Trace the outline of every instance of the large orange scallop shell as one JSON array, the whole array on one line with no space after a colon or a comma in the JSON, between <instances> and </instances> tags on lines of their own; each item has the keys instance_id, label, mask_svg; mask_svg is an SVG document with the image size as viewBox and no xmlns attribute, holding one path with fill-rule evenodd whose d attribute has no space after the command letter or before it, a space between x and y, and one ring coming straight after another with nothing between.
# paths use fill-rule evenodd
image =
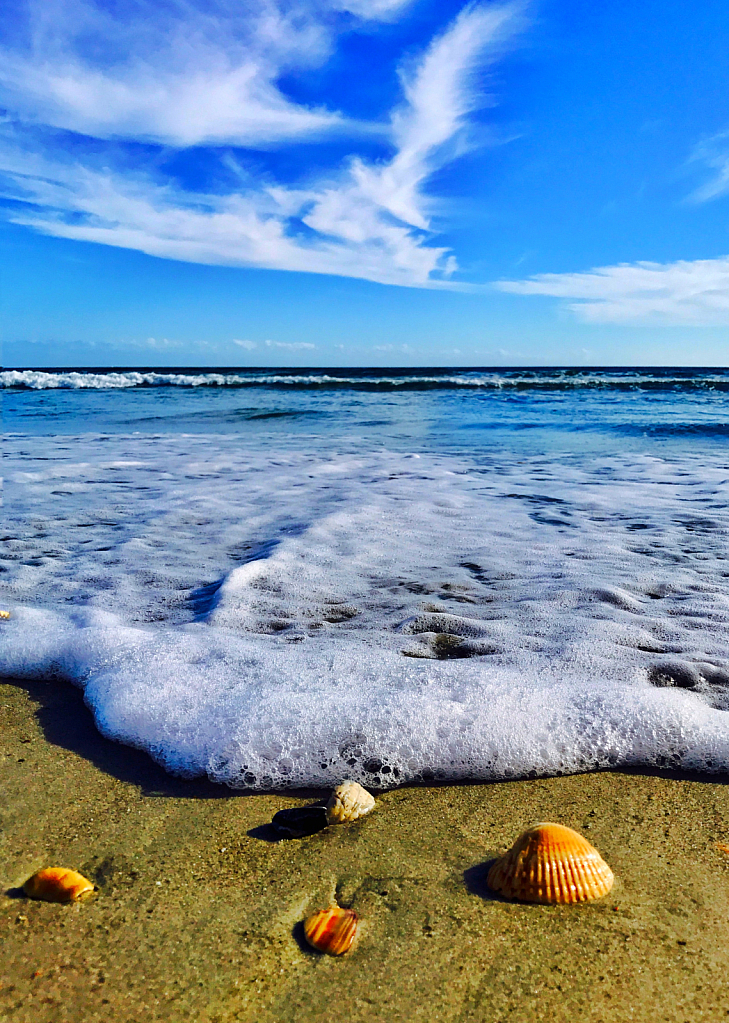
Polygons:
<instances>
[{"instance_id":1,"label":"large orange scallop shell","mask_svg":"<svg viewBox=\"0 0 729 1023\"><path fill-rule=\"evenodd\" d=\"M582 836L570 828L559 824L541 823L521 835L510 849L492 865L487 878L488 887L506 897L528 902L544 904L573 904L600 898L612 890L614 875L597 850Z\"/></svg>"},{"instance_id":2,"label":"large orange scallop shell","mask_svg":"<svg viewBox=\"0 0 729 1023\"><path fill-rule=\"evenodd\" d=\"M304 922L304 933L309 944L320 951L333 956L342 955L350 949L355 937L359 918L353 910L334 906L311 915Z\"/></svg>"},{"instance_id":3,"label":"large orange scallop shell","mask_svg":"<svg viewBox=\"0 0 729 1023\"><path fill-rule=\"evenodd\" d=\"M94 890L93 883L76 871L65 868L44 868L31 876L23 885L23 891L28 897L51 902L71 902Z\"/></svg>"}]
</instances>

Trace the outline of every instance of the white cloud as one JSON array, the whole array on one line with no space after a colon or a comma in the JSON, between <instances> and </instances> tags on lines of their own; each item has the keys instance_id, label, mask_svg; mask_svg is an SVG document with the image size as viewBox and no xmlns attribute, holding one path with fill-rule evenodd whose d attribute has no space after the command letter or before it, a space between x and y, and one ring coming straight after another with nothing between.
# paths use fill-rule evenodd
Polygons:
<instances>
[{"instance_id":1,"label":"white cloud","mask_svg":"<svg viewBox=\"0 0 729 1023\"><path fill-rule=\"evenodd\" d=\"M126 340L115 342L118 344L138 348L158 350L165 350L184 347L182 341L165 338L148 337L142 340L138 339ZM95 342L89 342L93 346Z\"/></svg>"},{"instance_id":2,"label":"white cloud","mask_svg":"<svg viewBox=\"0 0 729 1023\"><path fill-rule=\"evenodd\" d=\"M646 261L594 268L587 272L539 274L525 280L495 282L495 286L503 291L523 295L542 295L566 300L567 307L585 321L595 323L644 323L688 325L729 325L729 256L721 258L689 261L683 260L664 264ZM704 140L694 151L690 161L701 163L712 171L712 177L689 196L689 201L706 202L729 192L729 131L724 131Z\"/></svg>"},{"instance_id":3,"label":"white cloud","mask_svg":"<svg viewBox=\"0 0 729 1023\"><path fill-rule=\"evenodd\" d=\"M110 5L97 0L27 0L27 34L0 48L0 102L25 120L105 139L117 138L154 141L176 146L216 143L262 146L354 127L336 111L297 104L285 96L277 84L281 74L323 64L329 56L337 34L349 25L335 14L350 12L361 19L389 19L409 0L366 0L350 3L322 0L300 0L292 6L283 0L172 0L165 4L150 0Z\"/></svg>"},{"instance_id":4,"label":"white cloud","mask_svg":"<svg viewBox=\"0 0 729 1023\"><path fill-rule=\"evenodd\" d=\"M156 349L166 349L172 347L180 347L182 342L166 339L168 338L160 338L148 337L146 340L146 346Z\"/></svg>"},{"instance_id":5,"label":"white cloud","mask_svg":"<svg viewBox=\"0 0 729 1023\"><path fill-rule=\"evenodd\" d=\"M433 172L448 163L466 147L465 130L468 113L487 102L474 81L474 72L500 55L506 42L524 26L523 6L512 4L504 6L466 8L443 35L435 39L419 62L401 74L406 102L392 113L392 129L397 148L395 158L383 165L369 165L356 158L352 163L350 184L325 192L306 220L307 225L325 233L338 233L356 240L362 235L364 224L372 210L388 212L399 221L423 230L429 229L428 200L420 193L420 186Z\"/></svg>"},{"instance_id":6,"label":"white cloud","mask_svg":"<svg viewBox=\"0 0 729 1023\"><path fill-rule=\"evenodd\" d=\"M667 264L643 262L597 268L584 273L542 274L520 281L500 281L495 284L500 290L522 295L544 295L568 300L568 307L586 321L596 323L615 323L652 322L664 324L701 325L729 325L729 256L717 259L675 262Z\"/></svg>"},{"instance_id":7,"label":"white cloud","mask_svg":"<svg viewBox=\"0 0 729 1023\"><path fill-rule=\"evenodd\" d=\"M300 342L286 343L288 342L276 342L268 340L264 343L269 347L273 347L281 349L294 350L307 350L315 349L316 345L312 343Z\"/></svg>"},{"instance_id":8,"label":"white cloud","mask_svg":"<svg viewBox=\"0 0 729 1023\"><path fill-rule=\"evenodd\" d=\"M331 0L330 7L349 12L369 20L381 20L385 21L393 19L401 9L409 5L412 0L340 0Z\"/></svg>"},{"instance_id":9,"label":"white cloud","mask_svg":"<svg viewBox=\"0 0 729 1023\"><path fill-rule=\"evenodd\" d=\"M252 350L257 347L256 343L249 340L233 339L232 343L237 346L243 349L248 350Z\"/></svg>"},{"instance_id":10,"label":"white cloud","mask_svg":"<svg viewBox=\"0 0 729 1023\"><path fill-rule=\"evenodd\" d=\"M704 140L695 150L691 158L693 162L701 162L713 172L711 179L693 192L689 199L696 202L706 202L729 192L729 131L724 131Z\"/></svg>"},{"instance_id":11,"label":"white cloud","mask_svg":"<svg viewBox=\"0 0 729 1023\"><path fill-rule=\"evenodd\" d=\"M404 100L390 116L395 155L379 164L354 157L344 167L297 187L249 176L234 194L205 194L187 191L176 184L114 166L108 151L94 162L87 156L84 162L52 152L43 156L41 133L6 127L4 144L0 144L0 167L10 178L4 195L27 205L25 210L11 215L13 221L55 236L136 249L155 256L193 262L311 272L356 277L382 283L421 287L447 287L457 265L448 249L431 244L434 201L423 189L428 178L466 148L469 113L486 102L473 73L499 56L510 39L525 26L523 4L470 7L402 74ZM358 11L393 12L397 3L354 4ZM284 29L274 17L271 32L280 50Z\"/></svg>"}]
</instances>

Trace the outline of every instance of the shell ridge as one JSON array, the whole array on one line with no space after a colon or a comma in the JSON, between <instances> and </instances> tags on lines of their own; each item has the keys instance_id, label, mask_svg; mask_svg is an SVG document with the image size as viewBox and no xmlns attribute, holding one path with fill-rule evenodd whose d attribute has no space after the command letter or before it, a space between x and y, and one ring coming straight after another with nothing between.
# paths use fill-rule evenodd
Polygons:
<instances>
[{"instance_id":1,"label":"shell ridge","mask_svg":"<svg viewBox=\"0 0 729 1023\"><path fill-rule=\"evenodd\" d=\"M567 860L559 859L556 864L559 880L559 886L555 892L555 901L562 902L569 901L569 897L572 892L572 878L571 865L568 858Z\"/></svg>"}]
</instances>

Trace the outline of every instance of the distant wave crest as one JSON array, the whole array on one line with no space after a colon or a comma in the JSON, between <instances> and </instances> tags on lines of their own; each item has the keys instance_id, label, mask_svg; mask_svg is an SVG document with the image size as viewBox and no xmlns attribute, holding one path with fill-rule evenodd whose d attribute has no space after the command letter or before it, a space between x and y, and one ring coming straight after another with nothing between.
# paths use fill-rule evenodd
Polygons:
<instances>
[{"instance_id":1,"label":"distant wave crest","mask_svg":"<svg viewBox=\"0 0 729 1023\"><path fill-rule=\"evenodd\" d=\"M80 370L6 370L0 373L0 389L33 390L60 389L77 390L81 389L100 390L159 387L262 388L284 389L397 391L438 390L562 390L589 389L624 390L706 390L729 391L729 370L683 369L634 370L522 369L518 370L394 371L387 373L358 370L345 371L333 370L294 372L270 370L242 371L220 370L215 371L105 370L94 371Z\"/></svg>"}]
</instances>

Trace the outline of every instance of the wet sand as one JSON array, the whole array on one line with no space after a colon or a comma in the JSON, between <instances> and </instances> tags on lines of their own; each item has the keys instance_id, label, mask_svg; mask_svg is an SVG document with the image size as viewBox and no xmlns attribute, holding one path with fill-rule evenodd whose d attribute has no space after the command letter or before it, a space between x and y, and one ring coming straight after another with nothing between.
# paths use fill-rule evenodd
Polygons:
<instances>
[{"instance_id":1,"label":"wet sand","mask_svg":"<svg viewBox=\"0 0 729 1023\"><path fill-rule=\"evenodd\" d=\"M210 784L171 779L144 755L99 737L77 691L63 684L0 685L0 889L0 1023L118 1023L195 1020L199 1023L412 1023L532 1023L538 1021L713 1023L729 1018L729 857L715 846L729 840L729 786L721 782L664 775L608 773L497 784L397 790L380 795L378 810L361 821L300 840L275 841L266 823L279 808L307 802L291 795L244 796ZM571 908L524 906L494 899L485 888L485 864L523 829L545 818L574 826L594 842L616 873L615 889L602 902ZM353 952L340 960L320 956L301 943L300 920L335 897L362 915L361 935ZM67 907L28 901L16 890L29 874L44 865L69 865L95 880L99 891L87 901Z\"/></svg>"}]
</instances>

